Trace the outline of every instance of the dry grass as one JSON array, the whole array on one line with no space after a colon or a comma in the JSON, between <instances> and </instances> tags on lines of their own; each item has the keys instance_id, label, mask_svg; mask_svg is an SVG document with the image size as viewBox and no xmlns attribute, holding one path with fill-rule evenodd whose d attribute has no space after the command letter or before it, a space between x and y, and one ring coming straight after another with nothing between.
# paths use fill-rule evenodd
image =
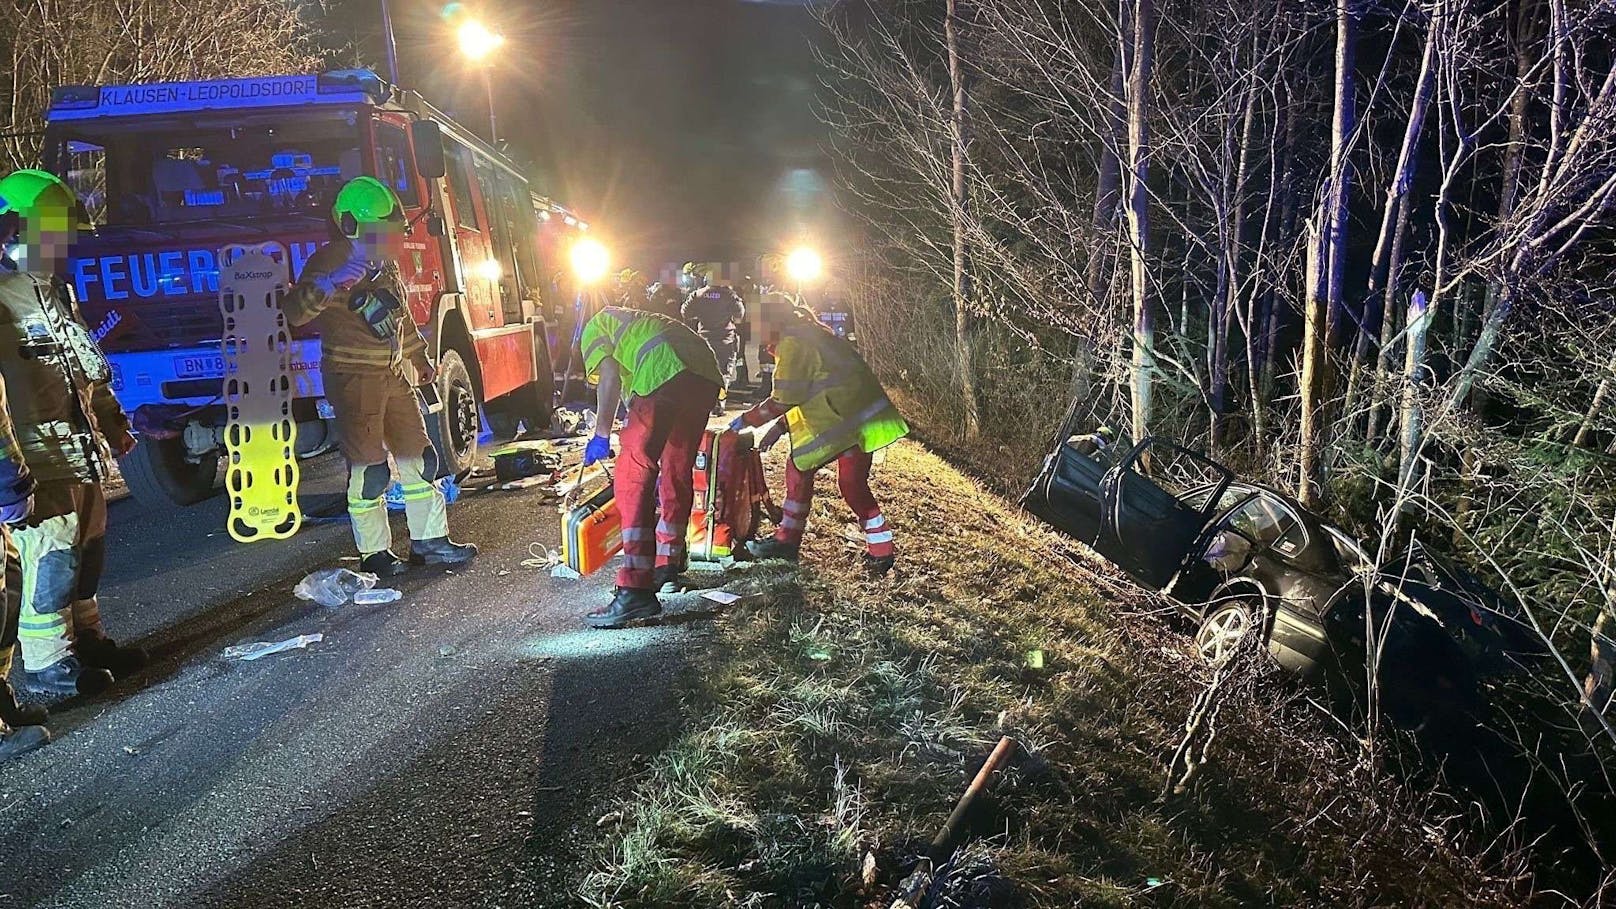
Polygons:
<instances>
[{"instance_id":1,"label":"dry grass","mask_svg":"<svg viewBox=\"0 0 1616 909\"><path fill-rule=\"evenodd\" d=\"M885 906L907 862L934 832L999 734L1013 734L1029 749L994 794L948 879L942 906L1507 905L1520 896L1457 835L1456 808L1403 790L1386 774L1360 760L1356 745L1284 683L1253 677L1222 709L1222 726L1195 787L1187 795L1159 799L1187 711L1206 674L1176 632L1142 613L1153 608L1123 586L1063 557L1061 542L920 446L906 442L894 448L874 481L900 541L900 567L889 579L866 580L853 568L857 550L831 482L821 486L800 571L760 565L737 573L729 588L756 594L722 617L693 723L622 800L622 821L603 830L601 865L584 885L585 900L596 906ZM1042 650L1044 668L1029 669L1027 654ZM863 868L873 858L873 885L865 887Z\"/></svg>"}]
</instances>

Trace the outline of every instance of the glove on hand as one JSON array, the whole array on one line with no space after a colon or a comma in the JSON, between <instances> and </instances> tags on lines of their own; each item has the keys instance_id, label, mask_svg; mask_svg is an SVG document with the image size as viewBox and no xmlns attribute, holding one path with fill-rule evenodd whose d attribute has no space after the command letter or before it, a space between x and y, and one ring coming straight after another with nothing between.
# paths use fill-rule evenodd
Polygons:
<instances>
[{"instance_id":1,"label":"glove on hand","mask_svg":"<svg viewBox=\"0 0 1616 909\"><path fill-rule=\"evenodd\" d=\"M22 524L32 513L34 502L33 495L29 496L9 505L0 506L0 522L9 525Z\"/></svg>"},{"instance_id":2,"label":"glove on hand","mask_svg":"<svg viewBox=\"0 0 1616 909\"><path fill-rule=\"evenodd\" d=\"M588 466L613 456L610 446L610 438L597 436L591 438L586 447L584 455L583 464Z\"/></svg>"},{"instance_id":3,"label":"glove on hand","mask_svg":"<svg viewBox=\"0 0 1616 909\"><path fill-rule=\"evenodd\" d=\"M747 426L744 415L737 417L731 421L728 427L729 431L738 432L744 430Z\"/></svg>"}]
</instances>

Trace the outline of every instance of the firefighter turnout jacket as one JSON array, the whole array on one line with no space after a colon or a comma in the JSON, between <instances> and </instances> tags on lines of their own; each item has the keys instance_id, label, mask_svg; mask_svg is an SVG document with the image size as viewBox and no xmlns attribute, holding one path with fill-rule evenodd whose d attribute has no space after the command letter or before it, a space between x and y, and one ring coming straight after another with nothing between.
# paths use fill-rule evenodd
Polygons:
<instances>
[{"instance_id":1,"label":"firefighter turnout jacket","mask_svg":"<svg viewBox=\"0 0 1616 909\"><path fill-rule=\"evenodd\" d=\"M721 386L723 382L711 347L687 326L664 315L607 306L585 323L580 339L580 346L589 382L599 382L599 365L609 356L618 363L623 374L624 399L649 395L682 372L691 372Z\"/></svg>"},{"instance_id":2,"label":"firefighter turnout jacket","mask_svg":"<svg viewBox=\"0 0 1616 909\"><path fill-rule=\"evenodd\" d=\"M8 508L22 502L34 493L35 483L23 458L11 418L4 379L0 376L0 508Z\"/></svg>"},{"instance_id":3,"label":"firefighter turnout jacket","mask_svg":"<svg viewBox=\"0 0 1616 909\"><path fill-rule=\"evenodd\" d=\"M798 469L811 472L853 448L872 453L906 436L909 429L872 372L850 343L808 320L799 320L785 328L778 346L772 400L787 410L785 415L792 442L792 460Z\"/></svg>"},{"instance_id":4,"label":"firefighter turnout jacket","mask_svg":"<svg viewBox=\"0 0 1616 909\"><path fill-rule=\"evenodd\" d=\"M315 278L331 275L352 255L353 240L341 239L325 244L309 258L298 281L281 303L289 322L296 327L312 322L321 335L321 371L331 373L391 373L403 375L403 364L428 349L408 309L407 297L397 265L392 262L350 287L327 292Z\"/></svg>"},{"instance_id":5,"label":"firefighter turnout jacket","mask_svg":"<svg viewBox=\"0 0 1616 909\"><path fill-rule=\"evenodd\" d=\"M0 267L0 371L5 382L15 443L35 481L99 482L106 477L112 456L106 439L120 437L129 427L129 420L111 391L111 369L83 322L67 286L59 280Z\"/></svg>"}]
</instances>

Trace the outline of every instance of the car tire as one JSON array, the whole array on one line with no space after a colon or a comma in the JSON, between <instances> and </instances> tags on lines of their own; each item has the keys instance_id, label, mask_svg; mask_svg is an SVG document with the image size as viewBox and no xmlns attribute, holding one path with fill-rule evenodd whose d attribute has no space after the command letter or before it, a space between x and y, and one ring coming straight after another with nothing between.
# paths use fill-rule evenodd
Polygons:
<instances>
[{"instance_id":1,"label":"car tire","mask_svg":"<svg viewBox=\"0 0 1616 909\"><path fill-rule=\"evenodd\" d=\"M1197 653L1212 666L1222 665L1235 654L1246 637L1255 628L1260 604L1254 598L1243 596L1221 600L1204 614L1196 630L1194 641Z\"/></svg>"},{"instance_id":2,"label":"car tire","mask_svg":"<svg viewBox=\"0 0 1616 909\"><path fill-rule=\"evenodd\" d=\"M161 439L147 436L141 438L135 448L127 455L118 460L119 470L132 497L148 510L163 510L194 505L218 494L223 488L217 485L219 470L218 454L192 462L188 460L184 441L180 438Z\"/></svg>"}]
</instances>

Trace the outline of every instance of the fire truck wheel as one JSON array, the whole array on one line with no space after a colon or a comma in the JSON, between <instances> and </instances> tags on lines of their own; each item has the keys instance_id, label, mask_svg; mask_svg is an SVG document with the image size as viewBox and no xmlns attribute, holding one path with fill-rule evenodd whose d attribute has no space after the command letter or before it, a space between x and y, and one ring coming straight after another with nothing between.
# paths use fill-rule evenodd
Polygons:
<instances>
[{"instance_id":1,"label":"fire truck wheel","mask_svg":"<svg viewBox=\"0 0 1616 909\"><path fill-rule=\"evenodd\" d=\"M436 419L427 420L428 434L439 455L439 476L462 476L469 472L475 460L481 425L478 395L473 380L460 353L454 350L445 350L438 363L438 392L443 406Z\"/></svg>"},{"instance_id":2,"label":"fire truck wheel","mask_svg":"<svg viewBox=\"0 0 1616 909\"><path fill-rule=\"evenodd\" d=\"M217 456L203 458L195 463L187 460L183 439L158 439L144 436L131 453L119 460L120 472L134 499L149 510L163 510L192 505L210 498L222 489L216 485L219 469L219 460Z\"/></svg>"}]
</instances>

